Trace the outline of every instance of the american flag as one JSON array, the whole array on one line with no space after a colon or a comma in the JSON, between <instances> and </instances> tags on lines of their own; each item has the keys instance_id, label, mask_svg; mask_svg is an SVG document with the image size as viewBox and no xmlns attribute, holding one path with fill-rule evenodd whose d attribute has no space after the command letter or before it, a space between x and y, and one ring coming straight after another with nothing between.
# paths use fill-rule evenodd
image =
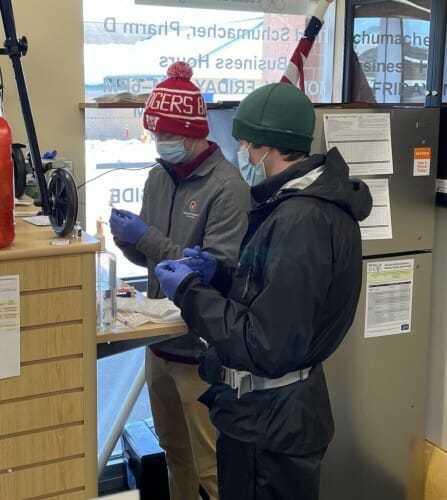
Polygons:
<instances>
[{"instance_id":1,"label":"american flag","mask_svg":"<svg viewBox=\"0 0 447 500\"><path fill-rule=\"evenodd\" d=\"M304 64L308 56L316 37L320 31L323 24L324 15L329 5L334 0L320 0L313 15L306 26L303 36L300 40L296 48L280 81L284 83L288 83L299 86L303 92L305 83L304 76Z\"/></svg>"},{"instance_id":2,"label":"american flag","mask_svg":"<svg viewBox=\"0 0 447 500\"><path fill-rule=\"evenodd\" d=\"M288 83L299 86L302 91L304 91L304 64L308 56L316 37L320 31L323 24L317 17L312 16L305 29L304 35L300 40L296 48L280 81L284 83Z\"/></svg>"}]
</instances>

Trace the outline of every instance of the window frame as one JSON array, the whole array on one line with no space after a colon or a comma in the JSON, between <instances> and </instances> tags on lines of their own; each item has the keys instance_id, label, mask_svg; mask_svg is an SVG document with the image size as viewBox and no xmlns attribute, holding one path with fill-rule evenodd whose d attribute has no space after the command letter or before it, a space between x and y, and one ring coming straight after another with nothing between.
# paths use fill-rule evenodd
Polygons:
<instances>
[{"instance_id":1,"label":"window frame","mask_svg":"<svg viewBox=\"0 0 447 500\"><path fill-rule=\"evenodd\" d=\"M446 34L446 22L447 8L445 0L432 0L430 19L428 58L426 88L426 97L424 103L411 103L411 106L436 107L440 106L442 101L443 75ZM392 2L393 0L351 0L346 0L345 11L345 34L342 99L344 103L349 103L352 91L351 78L353 37L355 13L355 6L382 3L384 4ZM391 103L383 105L396 107L409 105L409 103ZM376 106L383 106L380 103Z\"/></svg>"}]
</instances>

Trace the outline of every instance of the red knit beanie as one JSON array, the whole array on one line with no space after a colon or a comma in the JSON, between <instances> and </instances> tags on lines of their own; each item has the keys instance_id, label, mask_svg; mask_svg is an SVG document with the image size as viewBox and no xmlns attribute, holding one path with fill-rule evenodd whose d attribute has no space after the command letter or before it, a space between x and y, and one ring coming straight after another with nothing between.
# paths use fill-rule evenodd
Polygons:
<instances>
[{"instance_id":1,"label":"red knit beanie","mask_svg":"<svg viewBox=\"0 0 447 500\"><path fill-rule=\"evenodd\" d=\"M206 138L209 132L206 110L206 105L198 87L190 81L193 73L192 68L186 62L180 61L171 65L167 71L168 78L157 85L152 92L147 101L143 117L144 128L153 132L166 132L194 138Z\"/></svg>"}]
</instances>

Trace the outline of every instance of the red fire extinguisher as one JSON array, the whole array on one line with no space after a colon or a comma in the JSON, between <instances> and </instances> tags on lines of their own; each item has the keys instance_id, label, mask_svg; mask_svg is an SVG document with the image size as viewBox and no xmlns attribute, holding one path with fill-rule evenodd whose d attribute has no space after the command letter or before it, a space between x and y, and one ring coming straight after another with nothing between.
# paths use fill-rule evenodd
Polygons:
<instances>
[{"instance_id":1,"label":"red fire extinguisher","mask_svg":"<svg viewBox=\"0 0 447 500\"><path fill-rule=\"evenodd\" d=\"M8 124L4 118L0 117L0 248L6 247L12 243L15 237L14 208L15 199L14 192L14 170L12 156L12 138L10 128Z\"/></svg>"}]
</instances>

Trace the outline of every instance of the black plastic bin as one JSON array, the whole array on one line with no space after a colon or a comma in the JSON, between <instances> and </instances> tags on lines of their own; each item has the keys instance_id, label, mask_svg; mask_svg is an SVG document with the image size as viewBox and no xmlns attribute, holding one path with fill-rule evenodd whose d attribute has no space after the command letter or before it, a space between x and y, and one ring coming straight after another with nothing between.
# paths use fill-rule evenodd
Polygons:
<instances>
[{"instance_id":1,"label":"black plastic bin","mask_svg":"<svg viewBox=\"0 0 447 500\"><path fill-rule=\"evenodd\" d=\"M169 500L168 476L164 452L159 446L157 438L149 420L143 420L127 424L124 428L122 435L122 442L125 472L125 478L127 478L127 485L130 490L136 488L140 490L140 500Z\"/></svg>"}]
</instances>

